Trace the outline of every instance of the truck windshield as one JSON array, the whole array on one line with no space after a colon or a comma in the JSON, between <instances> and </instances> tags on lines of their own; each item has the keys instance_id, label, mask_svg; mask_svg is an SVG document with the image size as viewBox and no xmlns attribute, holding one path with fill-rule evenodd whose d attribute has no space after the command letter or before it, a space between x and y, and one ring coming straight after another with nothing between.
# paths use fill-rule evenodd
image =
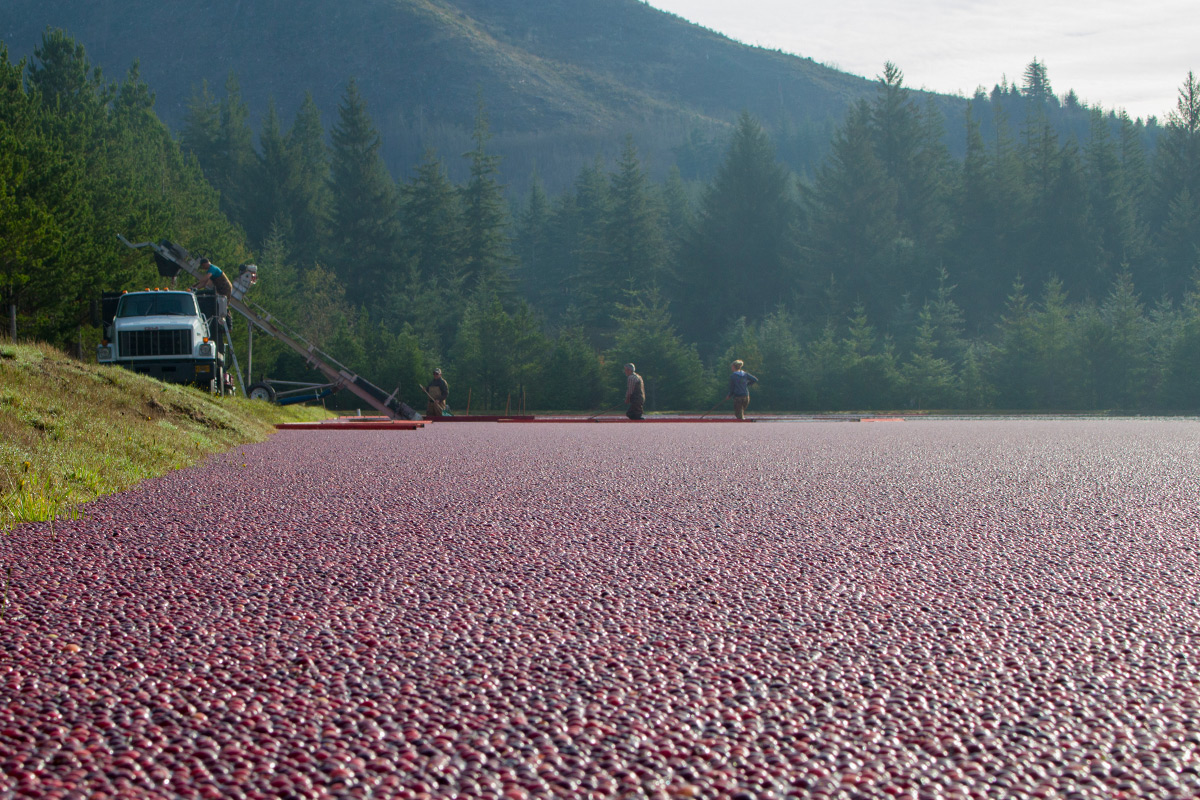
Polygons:
<instances>
[{"instance_id":1,"label":"truck windshield","mask_svg":"<svg viewBox=\"0 0 1200 800\"><path fill-rule=\"evenodd\" d=\"M117 314L118 318L162 315L171 316L175 315L192 317L198 315L195 301L193 295L182 293L131 294L122 297Z\"/></svg>"}]
</instances>

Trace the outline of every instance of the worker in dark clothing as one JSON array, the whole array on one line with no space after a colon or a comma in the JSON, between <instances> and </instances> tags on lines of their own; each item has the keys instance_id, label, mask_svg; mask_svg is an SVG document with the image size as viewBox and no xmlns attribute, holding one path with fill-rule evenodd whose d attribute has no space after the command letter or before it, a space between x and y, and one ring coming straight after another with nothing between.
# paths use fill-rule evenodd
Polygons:
<instances>
[{"instance_id":1,"label":"worker in dark clothing","mask_svg":"<svg viewBox=\"0 0 1200 800\"><path fill-rule=\"evenodd\" d=\"M645 396L644 382L641 376L637 374L634 363L628 363L623 366L627 380L627 389L624 401L628 404L627 417L632 420L639 420L643 419Z\"/></svg>"},{"instance_id":2,"label":"worker in dark clothing","mask_svg":"<svg viewBox=\"0 0 1200 800\"><path fill-rule=\"evenodd\" d=\"M442 376L442 371L439 367L433 371L433 378L425 388L428 399L426 414L426 419L434 419L442 416L448 400L448 384Z\"/></svg>"}]
</instances>

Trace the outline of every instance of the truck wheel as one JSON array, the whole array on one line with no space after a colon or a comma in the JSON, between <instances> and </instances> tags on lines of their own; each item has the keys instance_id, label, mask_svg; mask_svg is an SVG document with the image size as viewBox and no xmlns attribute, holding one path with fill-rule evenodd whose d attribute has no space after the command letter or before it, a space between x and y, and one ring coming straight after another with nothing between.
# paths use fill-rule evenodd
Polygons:
<instances>
[{"instance_id":1,"label":"truck wheel","mask_svg":"<svg viewBox=\"0 0 1200 800\"><path fill-rule=\"evenodd\" d=\"M268 402L274 402L276 397L276 393L273 387L265 383L255 383L250 386L246 394L250 399L261 400Z\"/></svg>"}]
</instances>

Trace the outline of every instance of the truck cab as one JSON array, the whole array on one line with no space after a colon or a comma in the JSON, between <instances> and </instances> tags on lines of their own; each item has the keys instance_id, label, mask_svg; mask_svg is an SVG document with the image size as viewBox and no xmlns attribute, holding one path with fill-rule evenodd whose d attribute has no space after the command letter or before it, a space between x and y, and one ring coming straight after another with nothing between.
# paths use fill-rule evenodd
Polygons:
<instances>
[{"instance_id":1,"label":"truck cab","mask_svg":"<svg viewBox=\"0 0 1200 800\"><path fill-rule=\"evenodd\" d=\"M197 293L162 289L147 289L142 291L107 293L103 295L104 338L97 350L97 363L114 364L172 383L191 384L222 392L225 384L225 340L216 317L216 298L211 291Z\"/></svg>"}]
</instances>

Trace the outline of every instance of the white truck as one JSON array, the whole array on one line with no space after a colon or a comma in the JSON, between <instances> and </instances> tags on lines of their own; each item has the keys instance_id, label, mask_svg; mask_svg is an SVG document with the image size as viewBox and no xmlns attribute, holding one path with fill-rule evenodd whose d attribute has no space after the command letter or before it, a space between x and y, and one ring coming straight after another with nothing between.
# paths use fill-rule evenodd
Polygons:
<instances>
[{"instance_id":1,"label":"white truck","mask_svg":"<svg viewBox=\"0 0 1200 800\"><path fill-rule=\"evenodd\" d=\"M104 338L97 350L97 363L113 364L169 382L198 385L219 393L225 391L227 382L226 360L227 350L224 332L217 320L217 299L211 291L195 293L162 289L148 289L119 293L105 293L103 297Z\"/></svg>"},{"instance_id":2,"label":"white truck","mask_svg":"<svg viewBox=\"0 0 1200 800\"><path fill-rule=\"evenodd\" d=\"M193 328L193 349L185 356L182 340L175 347L181 354L157 357L162 365L175 367L175 375L186 374L188 366L193 369L193 379L178 381L200 383L204 374L200 353L207 353L206 344L214 343L212 369L214 390L232 385L226 378L225 355L230 355L237 369L236 355L226 344L228 330L221 322L227 309L238 313L250 323L249 342L253 342L253 332L257 327L304 358L308 366L320 372L328 380L324 385L304 384L306 390L288 390L286 399L278 394L271 381L252 384L244 390L252 398L287 403L315 400L344 389L391 419L420 419L419 414L398 398L399 388L389 394L306 341L301 335L288 330L266 310L245 300L246 291L257 282L257 267L251 263L240 266L229 299L219 298L206 289L195 294L200 319L209 333L202 333L199 325ZM118 233L118 240L131 249L147 248L153 254L160 276L173 277L182 270L196 278L202 277L199 260L182 247L167 240L133 243ZM101 345L104 363L120 363L133 369L151 374L152 354L126 358L119 337L119 306L114 306L114 336ZM159 315L153 318L141 317L143 325L129 330L161 329L175 321L171 315ZM115 341L116 349L105 351ZM191 294L186 292L169 292L168 294ZM176 380L162 375L164 380Z\"/></svg>"}]
</instances>

